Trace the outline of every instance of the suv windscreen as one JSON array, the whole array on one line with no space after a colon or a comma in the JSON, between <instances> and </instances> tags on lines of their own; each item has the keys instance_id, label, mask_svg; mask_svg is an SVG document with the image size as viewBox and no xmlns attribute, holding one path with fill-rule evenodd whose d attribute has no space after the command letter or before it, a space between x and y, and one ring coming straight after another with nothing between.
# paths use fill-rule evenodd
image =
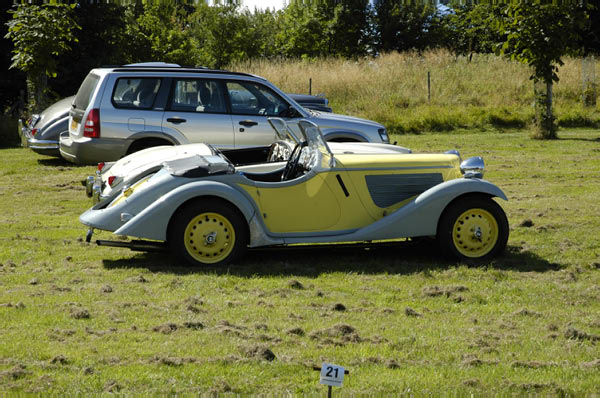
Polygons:
<instances>
[{"instance_id":1,"label":"suv windscreen","mask_svg":"<svg viewBox=\"0 0 600 398\"><path fill-rule=\"evenodd\" d=\"M112 101L115 107L119 108L136 109L151 109L153 105L161 84L161 78L118 78L112 97Z\"/></svg>"},{"instance_id":2,"label":"suv windscreen","mask_svg":"<svg viewBox=\"0 0 600 398\"><path fill-rule=\"evenodd\" d=\"M172 111L202 112L205 113L226 113L227 111L223 94L222 85L215 81L202 79L176 79L168 109Z\"/></svg>"},{"instance_id":3,"label":"suv windscreen","mask_svg":"<svg viewBox=\"0 0 600 398\"><path fill-rule=\"evenodd\" d=\"M290 106L274 92L266 87L258 84L246 82L227 82L227 87L231 104L232 113L237 114L249 115L278 116L284 114Z\"/></svg>"},{"instance_id":4,"label":"suv windscreen","mask_svg":"<svg viewBox=\"0 0 600 398\"><path fill-rule=\"evenodd\" d=\"M86 110L91 100L91 98L100 79L100 77L92 73L89 73L84 80L78 91L73 104L76 109L82 110Z\"/></svg>"}]
</instances>

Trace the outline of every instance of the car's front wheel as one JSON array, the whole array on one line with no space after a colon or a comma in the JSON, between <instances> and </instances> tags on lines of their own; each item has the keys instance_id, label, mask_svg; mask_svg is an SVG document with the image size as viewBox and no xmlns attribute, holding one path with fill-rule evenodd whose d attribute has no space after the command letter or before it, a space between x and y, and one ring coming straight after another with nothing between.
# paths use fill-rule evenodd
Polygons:
<instances>
[{"instance_id":1,"label":"car's front wheel","mask_svg":"<svg viewBox=\"0 0 600 398\"><path fill-rule=\"evenodd\" d=\"M213 199L207 199L197 201L183 206L174 216L170 226L168 240L171 250L190 265L220 265L233 262L240 258L246 250L248 242L248 228L244 218L237 209L225 202Z\"/></svg>"},{"instance_id":2,"label":"car's front wheel","mask_svg":"<svg viewBox=\"0 0 600 398\"><path fill-rule=\"evenodd\" d=\"M446 257L470 261L484 261L502 252L506 248L509 232L508 220L502 208L491 198L483 196L472 196L456 200L447 207L441 217L438 225L437 238L440 248Z\"/></svg>"}]
</instances>

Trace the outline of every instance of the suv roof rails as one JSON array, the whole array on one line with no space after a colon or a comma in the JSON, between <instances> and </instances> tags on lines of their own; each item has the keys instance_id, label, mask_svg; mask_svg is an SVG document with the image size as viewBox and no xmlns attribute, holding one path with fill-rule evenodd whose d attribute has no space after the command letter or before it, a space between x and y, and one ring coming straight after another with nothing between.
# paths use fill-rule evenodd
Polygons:
<instances>
[{"instance_id":1,"label":"suv roof rails","mask_svg":"<svg viewBox=\"0 0 600 398\"><path fill-rule=\"evenodd\" d=\"M210 69L205 67L174 67L170 66L166 67L146 66L128 66L109 66L104 68L112 68L116 72L163 72L167 71L172 72L200 73L223 74L228 74L241 76L245 76L263 79L264 81L264 78L248 73L214 69Z\"/></svg>"}]
</instances>

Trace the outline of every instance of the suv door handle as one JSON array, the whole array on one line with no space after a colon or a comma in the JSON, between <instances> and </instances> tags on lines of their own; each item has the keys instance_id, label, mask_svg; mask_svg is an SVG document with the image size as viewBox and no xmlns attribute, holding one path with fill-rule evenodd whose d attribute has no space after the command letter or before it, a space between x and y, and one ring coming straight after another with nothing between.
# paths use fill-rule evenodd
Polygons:
<instances>
[{"instance_id":1,"label":"suv door handle","mask_svg":"<svg viewBox=\"0 0 600 398\"><path fill-rule=\"evenodd\" d=\"M259 124L257 122L250 120L242 120L244 121L240 121L239 124L244 126L247 127L251 127Z\"/></svg>"},{"instance_id":2,"label":"suv door handle","mask_svg":"<svg viewBox=\"0 0 600 398\"><path fill-rule=\"evenodd\" d=\"M186 122L186 119L181 118L177 117L172 117L174 118L167 118L167 121L172 123L177 124Z\"/></svg>"}]
</instances>

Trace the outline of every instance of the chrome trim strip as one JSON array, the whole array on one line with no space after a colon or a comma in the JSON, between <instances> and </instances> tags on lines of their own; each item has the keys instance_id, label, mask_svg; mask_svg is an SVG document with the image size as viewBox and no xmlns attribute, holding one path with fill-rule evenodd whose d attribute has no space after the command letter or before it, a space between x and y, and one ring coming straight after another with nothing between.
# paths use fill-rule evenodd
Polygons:
<instances>
[{"instance_id":1,"label":"chrome trim strip","mask_svg":"<svg viewBox=\"0 0 600 398\"><path fill-rule=\"evenodd\" d=\"M437 169L450 169L454 167L449 165L445 165L443 166L426 166L404 167L388 167L374 168L370 167L364 168L350 168L352 167L344 168L332 168L326 171L380 171L403 170L414 170Z\"/></svg>"}]
</instances>

